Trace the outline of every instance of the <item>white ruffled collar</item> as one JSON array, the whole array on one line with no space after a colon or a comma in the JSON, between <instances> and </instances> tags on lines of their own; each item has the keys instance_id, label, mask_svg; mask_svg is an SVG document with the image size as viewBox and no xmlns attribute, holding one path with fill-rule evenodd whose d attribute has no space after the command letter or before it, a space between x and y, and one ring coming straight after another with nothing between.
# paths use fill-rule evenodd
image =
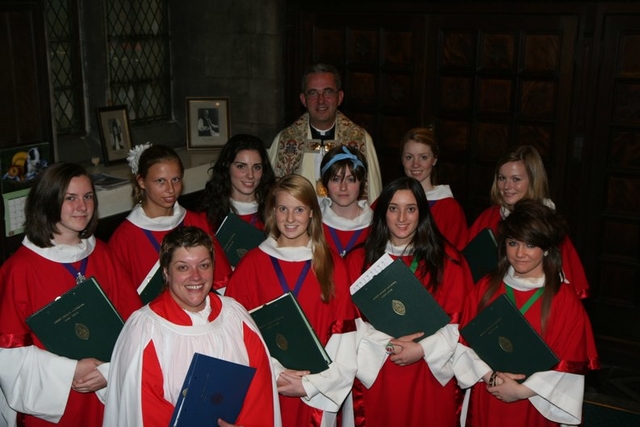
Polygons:
<instances>
[{"instance_id":1,"label":"white ruffled collar","mask_svg":"<svg viewBox=\"0 0 640 427\"><path fill-rule=\"evenodd\" d=\"M230 202L233 207L238 214L239 215L250 215L256 213L258 210L258 205L257 201L247 202L236 201L236 200L229 198Z\"/></svg>"},{"instance_id":2,"label":"white ruffled collar","mask_svg":"<svg viewBox=\"0 0 640 427\"><path fill-rule=\"evenodd\" d=\"M537 278L524 278L516 275L515 271L511 265L508 270L503 279L505 284L516 290L521 291L529 291L534 289L538 289L543 287L545 283L545 277Z\"/></svg>"},{"instance_id":3,"label":"white ruffled collar","mask_svg":"<svg viewBox=\"0 0 640 427\"><path fill-rule=\"evenodd\" d=\"M259 248L268 255L284 261L294 262L310 260L313 256L313 245L311 241L309 241L308 245L304 247L278 247L277 241L270 235L266 240L259 245Z\"/></svg>"},{"instance_id":4,"label":"white ruffled collar","mask_svg":"<svg viewBox=\"0 0 640 427\"><path fill-rule=\"evenodd\" d=\"M369 206L367 200L360 200L357 202L362 210L361 214L353 219L348 219L338 215L331 209L332 201L329 197L324 197L319 200L323 223L330 227L344 231L353 231L363 229L369 226L373 217L373 212Z\"/></svg>"},{"instance_id":5,"label":"white ruffled collar","mask_svg":"<svg viewBox=\"0 0 640 427\"><path fill-rule=\"evenodd\" d=\"M81 239L80 243L72 245L62 244L55 244L51 247L42 248L35 245L25 236L22 242L23 246L31 250L44 258L57 263L73 263L81 260L89 256L95 248L96 244L96 240L94 236L92 236L86 239Z\"/></svg>"},{"instance_id":6,"label":"white ruffled collar","mask_svg":"<svg viewBox=\"0 0 640 427\"><path fill-rule=\"evenodd\" d=\"M426 192L426 196L428 201L434 201L449 198L453 198L453 195L449 185L436 185L433 189Z\"/></svg>"},{"instance_id":7,"label":"white ruffled collar","mask_svg":"<svg viewBox=\"0 0 640 427\"><path fill-rule=\"evenodd\" d=\"M187 211L176 202L173 207L173 212L171 216L164 216L153 218L148 217L140 204L134 206L134 207L127 217L128 220L139 228L140 228L152 231L165 231L172 230L179 226L184 220Z\"/></svg>"},{"instance_id":8,"label":"white ruffled collar","mask_svg":"<svg viewBox=\"0 0 640 427\"><path fill-rule=\"evenodd\" d=\"M395 246L389 241L388 241L385 248L385 252L391 255L398 256L408 256L413 254L414 249L412 244L408 244L399 246Z\"/></svg>"}]
</instances>

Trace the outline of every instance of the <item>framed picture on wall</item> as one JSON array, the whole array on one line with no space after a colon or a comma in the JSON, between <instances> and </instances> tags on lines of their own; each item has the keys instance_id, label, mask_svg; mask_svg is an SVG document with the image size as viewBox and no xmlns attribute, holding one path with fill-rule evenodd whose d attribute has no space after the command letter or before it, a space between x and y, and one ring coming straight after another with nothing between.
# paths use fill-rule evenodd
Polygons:
<instances>
[{"instance_id":1,"label":"framed picture on wall","mask_svg":"<svg viewBox=\"0 0 640 427\"><path fill-rule=\"evenodd\" d=\"M190 97L186 97L187 145L187 149L208 149L223 146L229 138L230 132L229 105L229 98L224 97L220 98Z\"/></svg>"},{"instance_id":2,"label":"framed picture on wall","mask_svg":"<svg viewBox=\"0 0 640 427\"><path fill-rule=\"evenodd\" d=\"M120 105L118 106L97 108L97 113L99 128L104 160L104 164L107 166L114 163L125 161L132 144L131 135L129 126L127 105Z\"/></svg>"}]
</instances>

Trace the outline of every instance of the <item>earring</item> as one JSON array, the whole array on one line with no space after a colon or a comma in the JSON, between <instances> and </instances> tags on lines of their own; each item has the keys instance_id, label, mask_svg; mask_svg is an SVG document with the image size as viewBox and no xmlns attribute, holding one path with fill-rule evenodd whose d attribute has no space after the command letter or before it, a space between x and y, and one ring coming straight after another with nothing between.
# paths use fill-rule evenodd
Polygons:
<instances>
[{"instance_id":1,"label":"earring","mask_svg":"<svg viewBox=\"0 0 640 427\"><path fill-rule=\"evenodd\" d=\"M549 252L548 250L546 251L544 251L543 255L544 257L548 256Z\"/></svg>"}]
</instances>

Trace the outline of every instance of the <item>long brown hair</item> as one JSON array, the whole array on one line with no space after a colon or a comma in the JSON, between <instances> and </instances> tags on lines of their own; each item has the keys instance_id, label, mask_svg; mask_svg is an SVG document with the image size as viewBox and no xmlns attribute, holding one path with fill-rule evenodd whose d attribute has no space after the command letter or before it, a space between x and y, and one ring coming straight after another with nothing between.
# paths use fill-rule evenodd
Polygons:
<instances>
[{"instance_id":1,"label":"long brown hair","mask_svg":"<svg viewBox=\"0 0 640 427\"><path fill-rule=\"evenodd\" d=\"M513 239L533 245L545 251L542 264L545 277L544 290L542 294L542 328L544 332L550 313L552 300L559 290L563 280L562 265L562 257L559 245L566 235L566 224L563 218L552 209L537 201L525 199L517 202L509 216L499 224L498 233L498 268L491 274L489 287L479 304L479 310L485 307L499 288L510 266L506 251L506 239Z\"/></svg>"},{"instance_id":2,"label":"long brown hair","mask_svg":"<svg viewBox=\"0 0 640 427\"><path fill-rule=\"evenodd\" d=\"M277 240L281 234L277 226L275 211L277 193L282 191L286 192L301 202L311 210L312 214L307 231L312 243L312 268L320 284L322 301L327 302L335 295L335 285L333 279L333 272L334 268L332 256L324 235L322 225L322 217L315 190L312 184L304 177L295 174L291 174L278 179L271 189L267 198L265 213L266 220L265 225L265 232Z\"/></svg>"}]
</instances>

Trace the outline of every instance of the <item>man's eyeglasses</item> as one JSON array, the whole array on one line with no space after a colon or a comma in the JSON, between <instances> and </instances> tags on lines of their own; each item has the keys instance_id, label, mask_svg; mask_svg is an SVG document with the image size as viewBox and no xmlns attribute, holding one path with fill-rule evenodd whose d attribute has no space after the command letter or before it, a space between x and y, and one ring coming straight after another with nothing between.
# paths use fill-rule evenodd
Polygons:
<instances>
[{"instance_id":1,"label":"man's eyeglasses","mask_svg":"<svg viewBox=\"0 0 640 427\"><path fill-rule=\"evenodd\" d=\"M317 99L321 94L324 98L328 99L333 98L339 92L333 89L328 88L321 91L313 90L306 92L305 96L310 99Z\"/></svg>"}]
</instances>

